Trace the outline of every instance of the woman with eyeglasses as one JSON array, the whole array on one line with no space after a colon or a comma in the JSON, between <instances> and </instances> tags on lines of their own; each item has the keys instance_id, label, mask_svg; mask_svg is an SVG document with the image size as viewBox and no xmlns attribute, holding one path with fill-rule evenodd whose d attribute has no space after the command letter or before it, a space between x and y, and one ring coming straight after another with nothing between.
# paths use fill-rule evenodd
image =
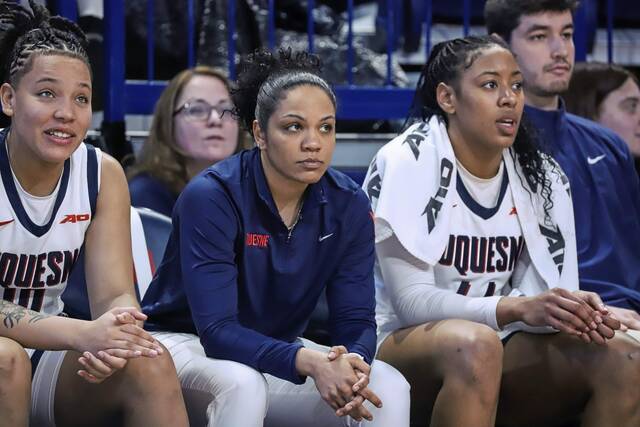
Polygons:
<instances>
[{"instance_id":1,"label":"woman with eyeglasses","mask_svg":"<svg viewBox=\"0 0 640 427\"><path fill-rule=\"evenodd\" d=\"M206 66L198 66L181 72L172 79L157 101L150 134L143 146L140 154L128 174L132 205L139 207L147 207L170 217L177 198L190 179L208 166L226 158L242 149L242 135L237 122L232 115L233 105L230 95L231 82L219 71Z\"/></svg>"}]
</instances>

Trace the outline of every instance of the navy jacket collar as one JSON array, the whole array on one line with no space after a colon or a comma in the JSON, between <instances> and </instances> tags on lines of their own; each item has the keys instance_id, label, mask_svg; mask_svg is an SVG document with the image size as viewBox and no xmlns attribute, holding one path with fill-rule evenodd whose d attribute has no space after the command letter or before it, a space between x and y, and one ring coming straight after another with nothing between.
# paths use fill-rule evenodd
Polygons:
<instances>
[{"instance_id":1,"label":"navy jacket collar","mask_svg":"<svg viewBox=\"0 0 640 427\"><path fill-rule=\"evenodd\" d=\"M554 141L558 141L558 135L564 132L567 125L565 120L566 112L564 101L559 97L559 105L557 109L553 110L543 110L529 105L525 105L525 115L533 124L549 147L555 147Z\"/></svg>"},{"instance_id":2,"label":"navy jacket collar","mask_svg":"<svg viewBox=\"0 0 640 427\"><path fill-rule=\"evenodd\" d=\"M278 211L269 188L261 161L259 148L254 148L249 158L251 163L251 167L254 178L257 193L262 200L275 215L279 216ZM324 176L316 183L308 186L305 193L303 211L322 205L327 203L325 188L326 184L326 176Z\"/></svg>"},{"instance_id":3,"label":"navy jacket collar","mask_svg":"<svg viewBox=\"0 0 640 427\"><path fill-rule=\"evenodd\" d=\"M525 105L525 113L530 120L538 127L555 131L560 131L564 127L566 111L564 101L559 97L559 105L557 109L553 110L543 110L529 105Z\"/></svg>"}]
</instances>

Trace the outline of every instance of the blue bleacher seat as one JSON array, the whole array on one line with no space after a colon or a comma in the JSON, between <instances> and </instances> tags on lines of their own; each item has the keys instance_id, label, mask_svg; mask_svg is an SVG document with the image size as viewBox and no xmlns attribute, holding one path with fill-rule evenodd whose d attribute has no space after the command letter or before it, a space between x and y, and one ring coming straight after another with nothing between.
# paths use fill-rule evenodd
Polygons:
<instances>
[{"instance_id":1,"label":"blue bleacher seat","mask_svg":"<svg viewBox=\"0 0 640 427\"><path fill-rule=\"evenodd\" d=\"M132 250L134 261L134 277L136 293L139 301L146 291L157 266L161 262L172 227L170 218L146 208L131 208ZM85 279L84 250L82 250L77 260L62 298L65 305L65 312L71 317L88 320L91 318Z\"/></svg>"}]
</instances>

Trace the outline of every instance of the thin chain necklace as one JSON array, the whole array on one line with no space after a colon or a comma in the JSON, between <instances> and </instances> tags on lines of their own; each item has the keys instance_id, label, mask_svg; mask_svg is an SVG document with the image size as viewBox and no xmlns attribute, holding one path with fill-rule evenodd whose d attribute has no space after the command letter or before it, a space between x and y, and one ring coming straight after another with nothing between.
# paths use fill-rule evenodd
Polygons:
<instances>
[{"instance_id":1,"label":"thin chain necklace","mask_svg":"<svg viewBox=\"0 0 640 427\"><path fill-rule=\"evenodd\" d=\"M289 241L291 237L293 230L301 218L301 212L303 207L304 201L305 200L301 199L294 222L289 226L287 226L288 233L287 237L287 241Z\"/></svg>"}]
</instances>

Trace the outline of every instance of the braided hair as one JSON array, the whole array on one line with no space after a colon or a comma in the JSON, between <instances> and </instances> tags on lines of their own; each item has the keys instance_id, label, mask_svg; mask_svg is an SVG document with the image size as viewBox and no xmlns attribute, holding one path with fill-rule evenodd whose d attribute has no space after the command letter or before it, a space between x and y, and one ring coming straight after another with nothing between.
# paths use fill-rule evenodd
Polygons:
<instances>
[{"instance_id":1,"label":"braided hair","mask_svg":"<svg viewBox=\"0 0 640 427\"><path fill-rule=\"evenodd\" d=\"M337 104L335 94L327 82L320 76L321 64L318 57L303 51L294 52L290 49L279 49L277 55L265 49L259 49L243 58L240 63L236 90L232 90L232 99L235 105L235 113L248 131L252 133L253 121L257 119L261 129L266 130L269 119L289 90L299 86L310 85L322 89L330 99L335 108Z\"/></svg>"},{"instance_id":2,"label":"braided hair","mask_svg":"<svg viewBox=\"0 0 640 427\"><path fill-rule=\"evenodd\" d=\"M490 36L471 36L463 38L458 38L439 43L434 46L419 78L412 105L405 126L417 120L427 121L432 115L437 115L443 118L448 127L449 123L446 114L438 103L436 93L437 86L441 82L451 86L458 92L461 74L472 66L474 62L485 50L497 46L509 51L511 50L502 39ZM545 165L551 163L552 169L556 168L555 163L551 162L534 130L523 113L513 147L528 184L536 192L539 186L544 200L544 213L549 218L549 210L554 206L551 197L551 180L545 172Z\"/></svg>"},{"instance_id":3,"label":"braided hair","mask_svg":"<svg viewBox=\"0 0 640 427\"><path fill-rule=\"evenodd\" d=\"M58 16L51 16L45 7L29 0L31 11L13 2L5 1L0 1L0 69L3 81L16 86L22 77L31 70L35 55L61 55L79 59L85 63L91 72L87 51L88 42L86 37L78 25L68 19Z\"/></svg>"}]
</instances>

